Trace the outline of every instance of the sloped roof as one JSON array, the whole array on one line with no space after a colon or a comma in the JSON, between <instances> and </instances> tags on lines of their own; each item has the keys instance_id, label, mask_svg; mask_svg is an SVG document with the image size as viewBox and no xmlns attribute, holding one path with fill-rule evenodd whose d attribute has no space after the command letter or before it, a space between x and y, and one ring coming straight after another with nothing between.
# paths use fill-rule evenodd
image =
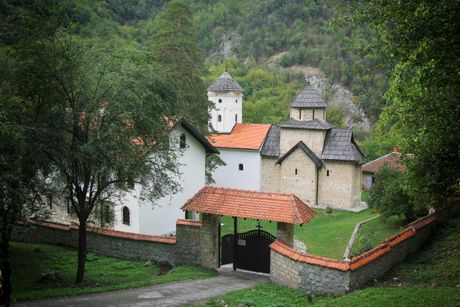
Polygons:
<instances>
[{"instance_id":1,"label":"sloped roof","mask_svg":"<svg viewBox=\"0 0 460 307\"><path fill-rule=\"evenodd\" d=\"M335 127L335 126L330 123L329 122L317 119L308 121L297 120L292 118L287 120L279 125L282 128L304 129L317 130L328 130Z\"/></svg>"},{"instance_id":2,"label":"sloped roof","mask_svg":"<svg viewBox=\"0 0 460 307\"><path fill-rule=\"evenodd\" d=\"M280 127L276 125L272 125L269 131L265 140L260 154L264 156L279 157L280 153L280 133L281 129Z\"/></svg>"},{"instance_id":3,"label":"sloped roof","mask_svg":"<svg viewBox=\"0 0 460 307\"><path fill-rule=\"evenodd\" d=\"M180 120L175 123L175 125L179 125L183 128L195 138L204 148L208 154L219 154L219 152L209 141L184 118L181 118Z\"/></svg>"},{"instance_id":4,"label":"sloped roof","mask_svg":"<svg viewBox=\"0 0 460 307\"><path fill-rule=\"evenodd\" d=\"M322 99L319 91L311 86L312 85L307 85L294 100L290 103L290 107L299 108L326 108L327 105L323 99Z\"/></svg>"},{"instance_id":5,"label":"sloped roof","mask_svg":"<svg viewBox=\"0 0 460 307\"><path fill-rule=\"evenodd\" d=\"M404 165L400 160L402 156L401 153L397 152L393 152L367 163L362 166L362 172L373 173L377 172L377 171L385 165L386 165L391 168L396 168L402 170L406 169Z\"/></svg>"},{"instance_id":6,"label":"sloped roof","mask_svg":"<svg viewBox=\"0 0 460 307\"><path fill-rule=\"evenodd\" d=\"M306 144L301 141L299 141L299 142L281 157L280 157L276 163L281 164L284 159L285 159L292 153L297 149L301 149L314 163L317 169L321 168L323 164L322 162L313 151L310 150Z\"/></svg>"},{"instance_id":7,"label":"sloped roof","mask_svg":"<svg viewBox=\"0 0 460 307\"><path fill-rule=\"evenodd\" d=\"M208 91L212 92L223 91L244 91L242 87L238 84L226 70L221 76L208 87Z\"/></svg>"},{"instance_id":8,"label":"sloped roof","mask_svg":"<svg viewBox=\"0 0 460 307\"><path fill-rule=\"evenodd\" d=\"M351 129L342 129L334 128L329 131L326 137L325 143L322 155L322 159L325 160L353 161L359 164L362 164L364 155L354 141Z\"/></svg>"},{"instance_id":9,"label":"sloped roof","mask_svg":"<svg viewBox=\"0 0 460 307\"><path fill-rule=\"evenodd\" d=\"M267 124L251 124L237 123L229 134L212 134L208 136L208 138L212 145L219 148L227 148L242 149L259 150L261 147L266 137L271 125Z\"/></svg>"},{"instance_id":10,"label":"sloped roof","mask_svg":"<svg viewBox=\"0 0 460 307\"><path fill-rule=\"evenodd\" d=\"M205 186L182 206L181 210L228 216L282 222L292 224L303 224L308 222L316 215L315 211L293 194L275 193L260 192L247 190L233 189L210 186Z\"/></svg>"}]
</instances>

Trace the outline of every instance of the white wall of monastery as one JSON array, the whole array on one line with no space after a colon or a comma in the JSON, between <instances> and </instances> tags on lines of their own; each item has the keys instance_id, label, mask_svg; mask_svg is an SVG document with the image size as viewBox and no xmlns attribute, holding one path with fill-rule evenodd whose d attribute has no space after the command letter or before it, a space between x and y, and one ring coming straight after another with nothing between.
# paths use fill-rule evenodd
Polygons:
<instances>
[{"instance_id":1,"label":"white wall of monastery","mask_svg":"<svg viewBox=\"0 0 460 307\"><path fill-rule=\"evenodd\" d=\"M316 167L312 160L300 149L297 149L292 153L282 162L280 176L281 174L280 192L287 193L292 193L308 204L312 205L316 205L316 189L317 185L316 172Z\"/></svg>"},{"instance_id":2,"label":"white wall of monastery","mask_svg":"<svg viewBox=\"0 0 460 307\"><path fill-rule=\"evenodd\" d=\"M354 163L338 161L328 161L325 161L326 168L323 167L320 171L319 180L319 205L324 207L328 206L334 208L349 209L359 205L360 203L360 182L360 175L359 173L360 167L355 165ZM329 176L327 176L327 171L329 171Z\"/></svg>"},{"instance_id":3,"label":"white wall of monastery","mask_svg":"<svg viewBox=\"0 0 460 307\"><path fill-rule=\"evenodd\" d=\"M298 129L282 128L280 134L280 154L281 156L288 151L300 141L302 141L320 158L322 153L326 132L323 130L314 130Z\"/></svg>"},{"instance_id":4,"label":"white wall of monastery","mask_svg":"<svg viewBox=\"0 0 460 307\"><path fill-rule=\"evenodd\" d=\"M258 150L231 149L225 148L217 148L220 152L220 157L227 165L218 167L212 174L216 186L220 186L228 188L233 188L255 190L260 191L261 161L261 157ZM243 170L238 169L241 163L243 166Z\"/></svg>"},{"instance_id":5,"label":"white wall of monastery","mask_svg":"<svg viewBox=\"0 0 460 307\"><path fill-rule=\"evenodd\" d=\"M183 132L186 136L187 147L178 159L180 170L180 176L175 180L181 184L182 190L175 194L159 199L153 203L143 202L139 202L139 197L142 192L142 188L136 185L134 190L126 195L123 201L117 204L115 208L115 214L116 222L114 228L118 230L148 234L167 234L175 231L177 218L184 218L185 214L180 208L182 205L205 185L205 160L206 152L202 145L191 135L181 127L177 127L171 133L170 138L172 143L179 144L179 135ZM129 226L122 223L122 206L128 206L131 214L131 222Z\"/></svg>"},{"instance_id":6,"label":"white wall of monastery","mask_svg":"<svg viewBox=\"0 0 460 307\"><path fill-rule=\"evenodd\" d=\"M235 123L242 123L242 92L208 92L208 99L215 104L215 108L210 111L210 122L215 130L220 133L227 133L231 131ZM219 116L221 116L221 121L219 121Z\"/></svg>"}]
</instances>

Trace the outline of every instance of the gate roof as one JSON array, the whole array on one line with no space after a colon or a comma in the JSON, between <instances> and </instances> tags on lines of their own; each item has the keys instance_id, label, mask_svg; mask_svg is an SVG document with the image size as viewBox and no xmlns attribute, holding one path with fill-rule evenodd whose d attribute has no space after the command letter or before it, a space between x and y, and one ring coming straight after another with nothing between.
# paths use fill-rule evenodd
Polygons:
<instances>
[{"instance_id":1,"label":"gate roof","mask_svg":"<svg viewBox=\"0 0 460 307\"><path fill-rule=\"evenodd\" d=\"M303 224L308 222L316 215L315 211L293 194L275 193L260 192L247 190L233 189L210 186L205 186L182 206L181 210L228 216L282 222L292 224Z\"/></svg>"}]
</instances>

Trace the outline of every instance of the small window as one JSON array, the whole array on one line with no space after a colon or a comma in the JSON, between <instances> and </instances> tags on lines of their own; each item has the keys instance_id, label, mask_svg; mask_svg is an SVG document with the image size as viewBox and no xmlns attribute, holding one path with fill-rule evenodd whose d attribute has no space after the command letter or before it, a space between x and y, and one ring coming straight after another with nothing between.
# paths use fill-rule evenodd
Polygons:
<instances>
[{"instance_id":1,"label":"small window","mask_svg":"<svg viewBox=\"0 0 460 307\"><path fill-rule=\"evenodd\" d=\"M295 175L299 174L298 173L297 167L295 170Z\"/></svg>"},{"instance_id":2,"label":"small window","mask_svg":"<svg viewBox=\"0 0 460 307\"><path fill-rule=\"evenodd\" d=\"M183 132L180 136L180 148L182 149L186 148L186 137L184 133Z\"/></svg>"},{"instance_id":3,"label":"small window","mask_svg":"<svg viewBox=\"0 0 460 307\"><path fill-rule=\"evenodd\" d=\"M243 163L242 165L240 162L239 167L239 171L243 171L244 169Z\"/></svg>"},{"instance_id":4,"label":"small window","mask_svg":"<svg viewBox=\"0 0 460 307\"><path fill-rule=\"evenodd\" d=\"M130 212L129 208L125 206L124 208L123 206L122 212L122 216L123 224L128 225L130 225Z\"/></svg>"},{"instance_id":5,"label":"small window","mask_svg":"<svg viewBox=\"0 0 460 307\"><path fill-rule=\"evenodd\" d=\"M104 208L104 220L106 224L110 223L111 219L111 214L110 214L111 212L110 207L109 205L105 205Z\"/></svg>"},{"instance_id":6,"label":"small window","mask_svg":"<svg viewBox=\"0 0 460 307\"><path fill-rule=\"evenodd\" d=\"M47 196L47 200L49 208L52 209L53 207L53 199L52 194L48 194Z\"/></svg>"},{"instance_id":7,"label":"small window","mask_svg":"<svg viewBox=\"0 0 460 307\"><path fill-rule=\"evenodd\" d=\"M327 171L327 176L331 175L330 174L330 171L328 169Z\"/></svg>"},{"instance_id":8,"label":"small window","mask_svg":"<svg viewBox=\"0 0 460 307\"><path fill-rule=\"evenodd\" d=\"M301 120L301 109L299 109L299 120Z\"/></svg>"},{"instance_id":9,"label":"small window","mask_svg":"<svg viewBox=\"0 0 460 307\"><path fill-rule=\"evenodd\" d=\"M218 102L221 103L222 103L222 99L219 99Z\"/></svg>"},{"instance_id":10,"label":"small window","mask_svg":"<svg viewBox=\"0 0 460 307\"><path fill-rule=\"evenodd\" d=\"M237 122L238 118L237 114L235 114L235 122Z\"/></svg>"},{"instance_id":11,"label":"small window","mask_svg":"<svg viewBox=\"0 0 460 307\"><path fill-rule=\"evenodd\" d=\"M238 103L238 99L237 100L236 98L235 103Z\"/></svg>"},{"instance_id":12,"label":"small window","mask_svg":"<svg viewBox=\"0 0 460 307\"><path fill-rule=\"evenodd\" d=\"M218 115L218 122L222 122L222 116L220 115Z\"/></svg>"},{"instance_id":13,"label":"small window","mask_svg":"<svg viewBox=\"0 0 460 307\"><path fill-rule=\"evenodd\" d=\"M129 175L127 178L127 185L129 189L134 189L134 187L135 185L133 176Z\"/></svg>"},{"instance_id":14,"label":"small window","mask_svg":"<svg viewBox=\"0 0 460 307\"><path fill-rule=\"evenodd\" d=\"M313 121L315 118L315 109L313 109Z\"/></svg>"}]
</instances>

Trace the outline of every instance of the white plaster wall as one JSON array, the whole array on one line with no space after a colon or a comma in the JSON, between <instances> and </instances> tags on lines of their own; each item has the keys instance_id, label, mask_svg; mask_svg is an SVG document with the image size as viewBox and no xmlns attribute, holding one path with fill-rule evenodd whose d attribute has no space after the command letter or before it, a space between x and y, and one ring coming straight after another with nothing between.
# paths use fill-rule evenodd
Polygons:
<instances>
[{"instance_id":1,"label":"white plaster wall","mask_svg":"<svg viewBox=\"0 0 460 307\"><path fill-rule=\"evenodd\" d=\"M210 121L213 127L217 132L222 133L227 133L231 131L235 123L242 123L242 100L242 92L208 92L208 99L215 104L215 109L210 110ZM222 121L218 123L218 115L222 115ZM237 115L237 121L235 121L235 115ZM223 102L218 102L220 98Z\"/></svg>"},{"instance_id":2,"label":"white plaster wall","mask_svg":"<svg viewBox=\"0 0 460 307\"><path fill-rule=\"evenodd\" d=\"M115 207L115 215L116 221L114 227L117 230L158 235L171 233L175 231L177 218L185 218L185 213L180 208L182 205L205 185L205 162L206 152L202 145L192 136L181 127L177 127L171 132L170 141L178 146L180 134L185 132L187 147L178 159L180 170L180 175L176 180L182 185L182 190L173 195L159 199L153 203L147 202L139 202L139 198L142 188L137 184L131 194L127 193ZM131 215L131 226L122 225L122 207L126 205L130 209Z\"/></svg>"},{"instance_id":3,"label":"white plaster wall","mask_svg":"<svg viewBox=\"0 0 460 307\"><path fill-rule=\"evenodd\" d=\"M218 148L221 158L227 165L218 167L213 173L213 178L215 181L215 185L230 188L247 189L260 191L261 161L259 151L255 150L230 149L224 148ZM240 162L244 167L243 171L238 170Z\"/></svg>"}]
</instances>

